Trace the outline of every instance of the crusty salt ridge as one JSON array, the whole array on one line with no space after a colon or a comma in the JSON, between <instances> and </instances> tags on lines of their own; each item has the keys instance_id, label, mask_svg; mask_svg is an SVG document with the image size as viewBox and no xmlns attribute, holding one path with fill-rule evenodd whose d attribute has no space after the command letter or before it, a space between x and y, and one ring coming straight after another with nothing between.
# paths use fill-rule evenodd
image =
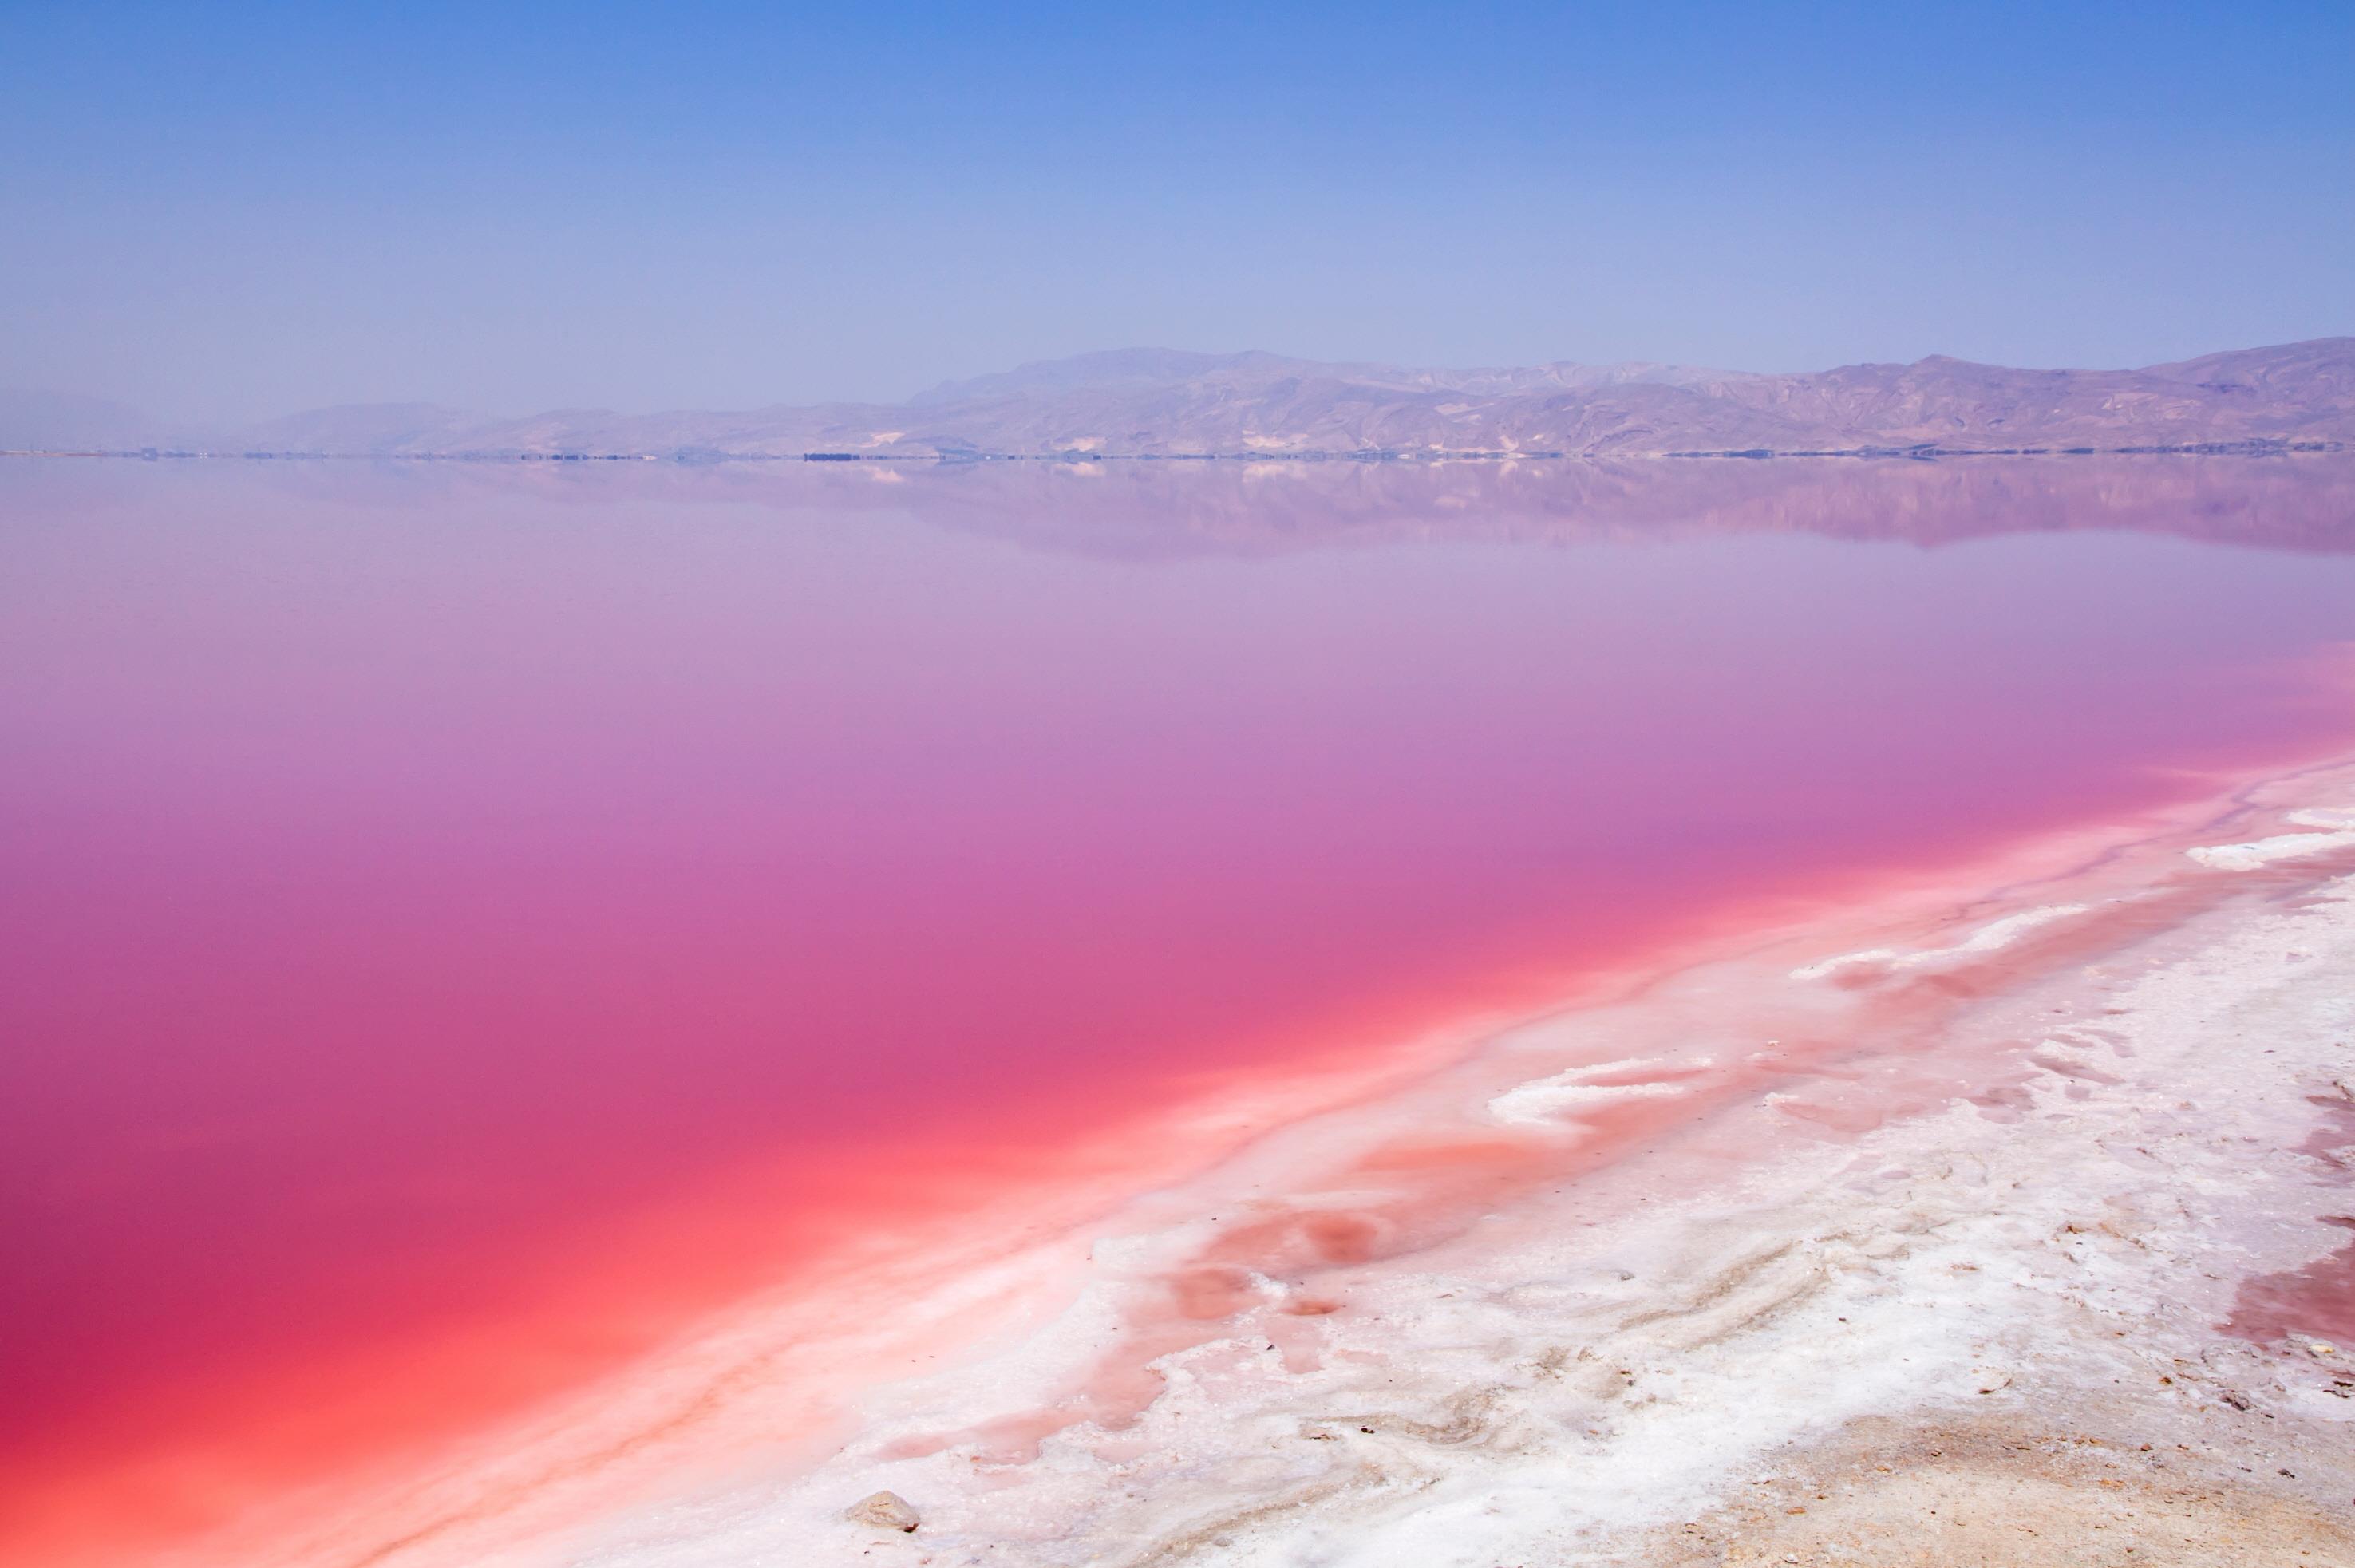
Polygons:
<instances>
[{"instance_id":1,"label":"crusty salt ridge","mask_svg":"<svg viewBox=\"0 0 2355 1568\"><path fill-rule=\"evenodd\" d=\"M1874 1562L2355 1561L2355 1356L2305 1341L2257 1346L2221 1334L2243 1279L2299 1269L2344 1242L2345 1170L2312 1150L2334 1083L2355 1068L2355 853L2334 844L2252 861L2217 854L2217 838L2167 834L1922 928L1891 930L1838 965L1788 940L1678 972L1626 1000L1527 1025L1405 1096L1282 1130L1209 1178L1133 1207L1055 1324L974 1366L868 1392L860 1430L828 1460L780 1486L718 1494L606 1527L565 1560L634 1568L847 1560L918 1563L1362 1565L1867 1560ZM837 1517L845 1502L888 1487L924 1509L922 1541L860 1540ZM2313 774L2284 784L2308 808L2355 794L2347 777ZM2261 797L2222 829L2272 827L2281 805Z\"/></svg>"},{"instance_id":2,"label":"crusty salt ridge","mask_svg":"<svg viewBox=\"0 0 2355 1568\"><path fill-rule=\"evenodd\" d=\"M2195 847L2187 852L2196 861L2222 870L2247 870L2278 860L2306 858L2355 846L2355 810L2324 809L2286 813L2287 822L2322 831L2270 836L2249 843Z\"/></svg>"},{"instance_id":3,"label":"crusty salt ridge","mask_svg":"<svg viewBox=\"0 0 2355 1568\"><path fill-rule=\"evenodd\" d=\"M1906 951L1884 948L1846 954L1792 970L1790 978L1802 981L1817 979L1855 965L1876 965L1908 970L1956 956L1994 951L2009 945L2024 933L2053 921L2085 912L2086 905L2064 904L2024 911L1990 923L1952 946ZM2219 852L2209 849L2193 850L2195 858Z\"/></svg>"}]
</instances>

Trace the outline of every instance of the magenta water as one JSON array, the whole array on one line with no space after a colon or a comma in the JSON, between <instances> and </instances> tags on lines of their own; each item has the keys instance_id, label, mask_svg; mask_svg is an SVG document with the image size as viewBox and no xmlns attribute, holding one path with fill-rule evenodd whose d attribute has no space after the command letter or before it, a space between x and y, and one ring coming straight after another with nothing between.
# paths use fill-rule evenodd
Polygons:
<instances>
[{"instance_id":1,"label":"magenta water","mask_svg":"<svg viewBox=\"0 0 2355 1568\"><path fill-rule=\"evenodd\" d=\"M2355 730L2342 679L2355 627L2355 485L2340 459L1654 464L1615 470L1142 464L997 474L879 466L814 476L794 465L14 463L0 468L0 1106L14 1539L59 1561L115 1561L279 1488L453 1432L606 1371L735 1294L783 1278L828 1219L969 1198L1020 1151L1102 1133L1207 1079L1275 1071L1627 965L1713 921L2198 793L2221 772L2329 751ZM295 1444L274 1414L293 1387L320 1413Z\"/></svg>"}]
</instances>

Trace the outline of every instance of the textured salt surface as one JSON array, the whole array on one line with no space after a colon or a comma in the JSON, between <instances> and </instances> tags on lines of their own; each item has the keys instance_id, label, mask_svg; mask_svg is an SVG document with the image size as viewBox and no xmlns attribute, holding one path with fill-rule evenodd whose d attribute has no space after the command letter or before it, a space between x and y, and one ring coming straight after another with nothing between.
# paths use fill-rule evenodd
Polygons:
<instances>
[{"instance_id":1,"label":"textured salt surface","mask_svg":"<svg viewBox=\"0 0 2355 1568\"><path fill-rule=\"evenodd\" d=\"M2050 923L2085 912L2086 905L2066 904L2026 911L1990 923L1952 946L1913 950L1881 948L1845 955L1792 970L1792 980L1817 979L1855 965L1877 965L1896 969L1911 969L1953 958L1997 951L2009 945L2022 935ZM2195 849L2194 856L2208 852Z\"/></svg>"},{"instance_id":2,"label":"textured salt surface","mask_svg":"<svg viewBox=\"0 0 2355 1568\"><path fill-rule=\"evenodd\" d=\"M2344 1239L2326 1220L2347 1195L2316 1178L2313 1097L2350 1068L2355 878L2330 876L2286 908L2279 880L2185 899L2157 848L2088 877L2104 895L1977 924L1964 939L1879 950L1773 989L1764 954L1698 967L1615 1008L1555 1019L1505 1040L1466 1073L1593 1051L1597 1058L1483 1099L1525 1125L1560 1115L1554 1161L1612 1136L1618 1103L1593 1083L1715 1102L1709 1114L1644 1128L1637 1144L1575 1183L1526 1185L1508 1204L1459 1213L1429 1245L1382 1243L1416 1221L1415 1203L1380 1178L1381 1137L1444 1139L1445 1129L1395 1122L1372 1142L1311 1132L1221 1195L1220 1211L1349 1219L1376 1232L1364 1259L1279 1247L1241 1271L1214 1328L1157 1351L1156 1398L1107 1422L1084 1394L1152 1320L1152 1285L1219 1253L1208 1221L1124 1237L1053 1331L975 1370L877 1395L861 1435L794 1485L608 1538L581 1560L678 1568L863 1544L821 1517L831 1499L885 1484L928 1501L927 1544L893 1556L943 1563L1443 1565L1621 1560L1634 1534L1713 1506L1776 1451L1866 1418L2067 1400L2072 1391L2133 1382L2171 1414L2232 1419L2258 1397L2344 1441L2350 1406L2320 1358L2278 1366L2217 1336L2243 1275L2304 1265ZM1089 1417L1007 1444L1001 1424L1020 1408ZM1266 1178L1304 1171L1323 1156L1333 1188L1284 1191ZM2178 905L2165 923L2103 916L2163 897Z\"/></svg>"},{"instance_id":3,"label":"textured salt surface","mask_svg":"<svg viewBox=\"0 0 2355 1568\"><path fill-rule=\"evenodd\" d=\"M2278 860L2300 859L2355 847L2355 810L2313 809L2286 813L2287 822L2327 831L2272 836L2248 843L2195 847L2186 852L2197 862L2222 870L2249 870Z\"/></svg>"},{"instance_id":4,"label":"textured salt surface","mask_svg":"<svg viewBox=\"0 0 2355 1568\"><path fill-rule=\"evenodd\" d=\"M1607 1000L1518 1026L1411 1087L1277 1126L1214 1169L1021 1243L981 1222L946 1268L846 1275L838 1298L756 1310L641 1377L328 1526L278 1561L669 1568L826 1561L955 1564L1473 1565L1668 1561L1657 1531L1739 1510L1744 1489L1868 1424L2124 1422L2234 1470L2272 1453L2304 1530L2336 1531L2344 1514L2354 1359L2324 1346L2349 1201L2341 1083L2355 1073L2355 843L2234 859L2275 826L2336 828L2355 777L2316 773L2271 786L2221 820L2175 826L2131 845L2054 845L1988 877L2001 894L1934 888L1714 955ZM922 1514L910 1534L846 1520L845 1507L888 1489ZM1923 1471L1923 1497L1968 1494L1984 1480Z\"/></svg>"}]
</instances>

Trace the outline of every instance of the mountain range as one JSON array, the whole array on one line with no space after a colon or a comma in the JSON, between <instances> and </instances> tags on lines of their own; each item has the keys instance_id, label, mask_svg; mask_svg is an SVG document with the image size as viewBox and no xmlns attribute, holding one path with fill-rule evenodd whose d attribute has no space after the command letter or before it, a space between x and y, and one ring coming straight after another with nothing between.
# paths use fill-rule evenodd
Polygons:
<instances>
[{"instance_id":1,"label":"mountain range","mask_svg":"<svg viewBox=\"0 0 2355 1568\"><path fill-rule=\"evenodd\" d=\"M0 396L0 449L41 450L186 446L211 453L300 455L518 458L1168 458L1471 457L2328 448L2355 443L2355 337L2330 337L2128 369L2020 369L1934 356L1908 364L1859 364L1810 373L1757 374L1654 364L1579 365L1452 370L1317 362L1257 352L1215 355L1161 349L1116 350L1043 362L938 387L898 404L846 403L635 415L578 409L506 419L423 404L354 404L301 413L242 431L191 438L161 430L135 440L133 418L112 404L64 409L25 395Z\"/></svg>"}]
</instances>

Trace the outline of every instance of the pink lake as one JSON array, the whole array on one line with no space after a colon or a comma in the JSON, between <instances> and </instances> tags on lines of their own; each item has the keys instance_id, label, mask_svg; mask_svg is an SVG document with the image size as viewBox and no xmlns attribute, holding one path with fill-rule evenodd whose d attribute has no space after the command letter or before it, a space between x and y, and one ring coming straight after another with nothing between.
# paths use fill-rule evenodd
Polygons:
<instances>
[{"instance_id":1,"label":"pink lake","mask_svg":"<svg viewBox=\"0 0 2355 1568\"><path fill-rule=\"evenodd\" d=\"M2355 461L2324 457L1545 464L973 466L11 462L0 468L0 1151L1 1336L0 1545L96 1562L394 1448L432 1442L614 1367L731 1297L784 1280L815 1239L864 1219L960 1204L1205 1083L1280 1071L1545 997L1774 901L1817 897L2200 793L2218 773L2355 742ZM184 1455L203 1456L204 1488L158 1482Z\"/></svg>"}]
</instances>

